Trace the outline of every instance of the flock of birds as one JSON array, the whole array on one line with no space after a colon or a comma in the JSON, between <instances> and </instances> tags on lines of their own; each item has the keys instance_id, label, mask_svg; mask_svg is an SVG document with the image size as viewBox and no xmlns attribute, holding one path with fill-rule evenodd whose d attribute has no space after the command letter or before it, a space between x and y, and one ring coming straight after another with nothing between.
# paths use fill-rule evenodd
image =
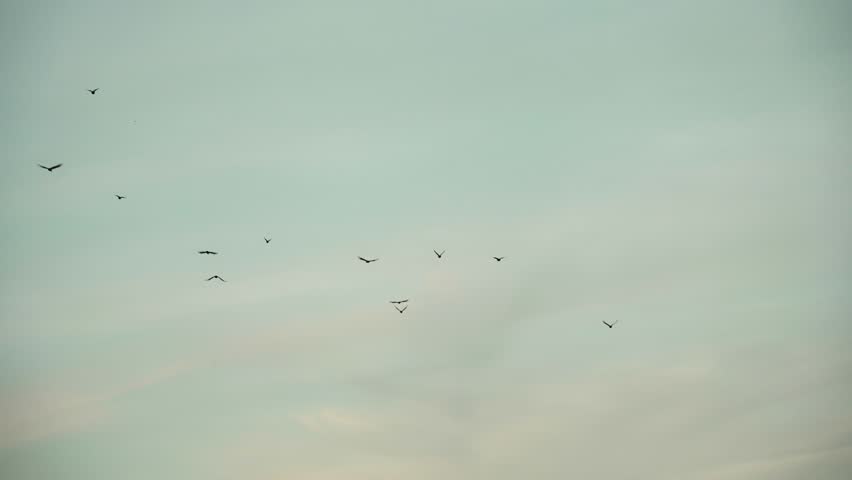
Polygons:
<instances>
[{"instance_id":1,"label":"flock of birds","mask_svg":"<svg viewBox=\"0 0 852 480\"><path fill-rule=\"evenodd\" d=\"M391 300L390 302L401 315L407 310L409 299L402 300ZM36 164L41 168L46 170L51 173L62 166L62 162L52 166L48 166ZM365 258L358 255L358 260L368 264L378 261L380 258ZM226 280L217 274L209 277L206 281L218 280L221 282L226 282ZM203 255L217 255L218 252L207 250L202 250L197 253ZM442 259L446 251L445 249L439 253L437 250L432 250L438 259ZM611 329L617 323L617 319L614 323L602 322L605 326ZM505 256L492 256L495 261L500 262L507 257ZM100 88L96 88L87 90L91 95L95 95ZM115 194L114 196L119 200L127 199L126 196ZM271 242L272 238L263 237L266 244Z\"/></svg>"}]
</instances>

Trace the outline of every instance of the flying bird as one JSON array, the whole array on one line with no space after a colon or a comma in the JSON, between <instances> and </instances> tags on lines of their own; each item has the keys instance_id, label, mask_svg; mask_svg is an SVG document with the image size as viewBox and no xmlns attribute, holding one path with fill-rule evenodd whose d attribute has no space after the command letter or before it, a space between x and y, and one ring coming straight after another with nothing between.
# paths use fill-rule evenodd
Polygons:
<instances>
[{"instance_id":1,"label":"flying bird","mask_svg":"<svg viewBox=\"0 0 852 480\"><path fill-rule=\"evenodd\" d=\"M612 327L619 321L617 320L611 324L607 323L606 321L602 321L602 323L611 329Z\"/></svg>"},{"instance_id":2,"label":"flying bird","mask_svg":"<svg viewBox=\"0 0 852 480\"><path fill-rule=\"evenodd\" d=\"M219 253L207 250L203 250L205 251L201 251L197 252L200 254L211 255L216 255Z\"/></svg>"},{"instance_id":3,"label":"flying bird","mask_svg":"<svg viewBox=\"0 0 852 480\"><path fill-rule=\"evenodd\" d=\"M376 261L380 259L377 258L373 259L367 259L359 256L358 259L368 264Z\"/></svg>"},{"instance_id":4,"label":"flying bird","mask_svg":"<svg viewBox=\"0 0 852 480\"><path fill-rule=\"evenodd\" d=\"M117 195L117 194L115 195L118 200L124 199L127 197L125 196Z\"/></svg>"},{"instance_id":5,"label":"flying bird","mask_svg":"<svg viewBox=\"0 0 852 480\"><path fill-rule=\"evenodd\" d=\"M264 238L264 239L267 245L268 244L269 244L271 240L272 239L269 239L265 237Z\"/></svg>"},{"instance_id":6,"label":"flying bird","mask_svg":"<svg viewBox=\"0 0 852 480\"><path fill-rule=\"evenodd\" d=\"M491 257L494 259L498 262L502 261L505 257Z\"/></svg>"},{"instance_id":7,"label":"flying bird","mask_svg":"<svg viewBox=\"0 0 852 480\"><path fill-rule=\"evenodd\" d=\"M404 299L406 300L402 300L390 301L391 304L400 304L405 303L409 301L408 299Z\"/></svg>"},{"instance_id":8,"label":"flying bird","mask_svg":"<svg viewBox=\"0 0 852 480\"><path fill-rule=\"evenodd\" d=\"M62 166L63 164L61 163L59 164L57 164L51 167L47 167L43 165L39 164L37 165L40 167L51 172L56 169Z\"/></svg>"},{"instance_id":9,"label":"flying bird","mask_svg":"<svg viewBox=\"0 0 852 480\"><path fill-rule=\"evenodd\" d=\"M224 279L217 275L215 275L210 277L205 281L210 281L214 279L217 279L223 282L227 282Z\"/></svg>"},{"instance_id":10,"label":"flying bird","mask_svg":"<svg viewBox=\"0 0 852 480\"><path fill-rule=\"evenodd\" d=\"M92 90L86 90L89 92L93 95L95 95L95 94L99 89L100 88L96 88Z\"/></svg>"},{"instance_id":11,"label":"flying bird","mask_svg":"<svg viewBox=\"0 0 852 480\"><path fill-rule=\"evenodd\" d=\"M440 253L439 253L435 250L433 250L433 251L439 259L442 258L442 257L445 252L445 250Z\"/></svg>"},{"instance_id":12,"label":"flying bird","mask_svg":"<svg viewBox=\"0 0 852 480\"><path fill-rule=\"evenodd\" d=\"M401 309L398 306L394 305L394 306L399 313L402 314L406 309L407 311L408 306L407 305Z\"/></svg>"}]
</instances>

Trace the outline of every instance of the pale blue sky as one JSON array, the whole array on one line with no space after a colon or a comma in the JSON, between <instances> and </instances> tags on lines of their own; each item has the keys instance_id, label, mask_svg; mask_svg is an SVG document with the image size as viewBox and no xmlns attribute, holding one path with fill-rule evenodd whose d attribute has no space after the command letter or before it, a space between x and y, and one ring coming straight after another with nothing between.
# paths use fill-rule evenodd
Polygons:
<instances>
[{"instance_id":1,"label":"pale blue sky","mask_svg":"<svg viewBox=\"0 0 852 480\"><path fill-rule=\"evenodd\" d=\"M0 162L0 477L14 479L449 479L571 478L680 480L847 479L852 471L851 357L852 136L852 9L843 1L428 1L304 2L0 2ZM386 301L411 297L409 310L399 316ZM359 255L382 258L367 267L354 258ZM202 281L215 273L229 280L222 285ZM216 258L194 254L200 248L220 251ZM35 166L62 162L52 174ZM439 262L431 249L448 250Z\"/></svg>"}]
</instances>

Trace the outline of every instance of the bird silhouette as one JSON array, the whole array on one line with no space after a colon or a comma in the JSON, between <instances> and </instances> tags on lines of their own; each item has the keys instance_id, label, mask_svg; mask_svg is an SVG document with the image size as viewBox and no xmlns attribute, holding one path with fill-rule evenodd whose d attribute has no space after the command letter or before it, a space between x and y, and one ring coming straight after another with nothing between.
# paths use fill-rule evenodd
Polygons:
<instances>
[{"instance_id":1,"label":"bird silhouette","mask_svg":"<svg viewBox=\"0 0 852 480\"><path fill-rule=\"evenodd\" d=\"M400 304L405 303L409 301L408 299L404 299L406 300L402 300L390 301L391 304Z\"/></svg>"},{"instance_id":2,"label":"bird silhouette","mask_svg":"<svg viewBox=\"0 0 852 480\"><path fill-rule=\"evenodd\" d=\"M199 254L212 255L216 255L219 253L207 250L203 250L205 251L198 251Z\"/></svg>"},{"instance_id":3,"label":"bird silhouette","mask_svg":"<svg viewBox=\"0 0 852 480\"><path fill-rule=\"evenodd\" d=\"M93 95L95 95L95 94L99 89L100 88L96 88L92 90L86 90L89 92Z\"/></svg>"},{"instance_id":4,"label":"bird silhouette","mask_svg":"<svg viewBox=\"0 0 852 480\"><path fill-rule=\"evenodd\" d=\"M603 325L604 324L611 329L616 323L617 325L618 320L617 320L611 324L607 323L606 321L602 321Z\"/></svg>"},{"instance_id":5,"label":"bird silhouette","mask_svg":"<svg viewBox=\"0 0 852 480\"><path fill-rule=\"evenodd\" d=\"M115 195L118 200L124 199L127 197L125 196L117 195L117 194Z\"/></svg>"},{"instance_id":6,"label":"bird silhouette","mask_svg":"<svg viewBox=\"0 0 852 480\"><path fill-rule=\"evenodd\" d=\"M373 259L367 259L359 256L358 259L368 264L376 261L380 259L377 258Z\"/></svg>"},{"instance_id":7,"label":"bird silhouette","mask_svg":"<svg viewBox=\"0 0 852 480\"><path fill-rule=\"evenodd\" d=\"M505 257L491 257L494 259L498 262L502 261Z\"/></svg>"},{"instance_id":8,"label":"bird silhouette","mask_svg":"<svg viewBox=\"0 0 852 480\"><path fill-rule=\"evenodd\" d=\"M205 280L208 281L210 281L214 279L217 279L223 282L227 282L224 279L217 275L214 275Z\"/></svg>"},{"instance_id":9,"label":"bird silhouette","mask_svg":"<svg viewBox=\"0 0 852 480\"><path fill-rule=\"evenodd\" d=\"M402 314L406 309L407 311L408 306L407 305L401 309L398 306L394 305L394 306L399 313Z\"/></svg>"},{"instance_id":10,"label":"bird silhouette","mask_svg":"<svg viewBox=\"0 0 852 480\"><path fill-rule=\"evenodd\" d=\"M264 239L267 245L268 244L271 242L271 239L266 238L265 236Z\"/></svg>"},{"instance_id":11,"label":"bird silhouette","mask_svg":"<svg viewBox=\"0 0 852 480\"><path fill-rule=\"evenodd\" d=\"M37 165L40 167L50 172L62 166L64 164L60 163L51 167L47 167L43 165L39 164Z\"/></svg>"},{"instance_id":12,"label":"bird silhouette","mask_svg":"<svg viewBox=\"0 0 852 480\"><path fill-rule=\"evenodd\" d=\"M433 250L433 251L439 259L442 258L442 257L445 252L445 250L440 253L439 253L435 250Z\"/></svg>"}]
</instances>

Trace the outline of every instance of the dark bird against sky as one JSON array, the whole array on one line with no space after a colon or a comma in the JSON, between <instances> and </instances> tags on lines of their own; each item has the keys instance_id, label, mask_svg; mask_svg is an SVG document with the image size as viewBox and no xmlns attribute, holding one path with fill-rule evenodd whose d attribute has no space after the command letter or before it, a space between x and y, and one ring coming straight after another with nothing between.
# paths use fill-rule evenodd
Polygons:
<instances>
[{"instance_id":1,"label":"dark bird against sky","mask_svg":"<svg viewBox=\"0 0 852 480\"><path fill-rule=\"evenodd\" d=\"M439 253L435 250L433 250L433 251L439 259L442 258L442 257L445 252L445 250L440 253Z\"/></svg>"},{"instance_id":2,"label":"dark bird against sky","mask_svg":"<svg viewBox=\"0 0 852 480\"><path fill-rule=\"evenodd\" d=\"M404 300L400 300L390 301L390 303L395 304L400 304L405 303L409 301L410 300L406 299Z\"/></svg>"},{"instance_id":3,"label":"dark bird against sky","mask_svg":"<svg viewBox=\"0 0 852 480\"><path fill-rule=\"evenodd\" d=\"M205 280L208 281L210 281L214 279L217 279L223 282L227 282L224 279L217 275L214 275Z\"/></svg>"},{"instance_id":4,"label":"dark bird against sky","mask_svg":"<svg viewBox=\"0 0 852 480\"><path fill-rule=\"evenodd\" d=\"M268 238L264 237L265 243L268 244L271 242L271 238Z\"/></svg>"},{"instance_id":5,"label":"dark bird against sky","mask_svg":"<svg viewBox=\"0 0 852 480\"><path fill-rule=\"evenodd\" d=\"M39 164L37 165L40 167L51 172L56 169L62 166L64 164L60 163L51 167L47 167L43 165Z\"/></svg>"},{"instance_id":6,"label":"dark bird against sky","mask_svg":"<svg viewBox=\"0 0 852 480\"><path fill-rule=\"evenodd\" d=\"M377 258L373 259L367 259L359 256L358 259L368 264L376 261L380 259Z\"/></svg>"},{"instance_id":7,"label":"dark bird against sky","mask_svg":"<svg viewBox=\"0 0 852 480\"><path fill-rule=\"evenodd\" d=\"M605 321L601 322L605 325L611 329L618 321L616 319L616 321L611 324L610 324Z\"/></svg>"},{"instance_id":8,"label":"dark bird against sky","mask_svg":"<svg viewBox=\"0 0 852 480\"><path fill-rule=\"evenodd\" d=\"M121 200L126 198L126 196L117 195L117 194L115 195L118 200Z\"/></svg>"},{"instance_id":9,"label":"dark bird against sky","mask_svg":"<svg viewBox=\"0 0 852 480\"><path fill-rule=\"evenodd\" d=\"M213 251L205 250L204 251L200 251L198 252L199 254L212 255L217 255L218 253Z\"/></svg>"},{"instance_id":10,"label":"dark bird against sky","mask_svg":"<svg viewBox=\"0 0 852 480\"><path fill-rule=\"evenodd\" d=\"M503 260L506 257L491 257L493 258L497 261L499 262Z\"/></svg>"},{"instance_id":11,"label":"dark bird against sky","mask_svg":"<svg viewBox=\"0 0 852 480\"><path fill-rule=\"evenodd\" d=\"M408 307L407 305L401 309L398 306L394 305L394 306L401 315Z\"/></svg>"},{"instance_id":12,"label":"dark bird against sky","mask_svg":"<svg viewBox=\"0 0 852 480\"><path fill-rule=\"evenodd\" d=\"M99 90L99 88L95 88L95 89L86 90L89 92L93 95Z\"/></svg>"}]
</instances>

